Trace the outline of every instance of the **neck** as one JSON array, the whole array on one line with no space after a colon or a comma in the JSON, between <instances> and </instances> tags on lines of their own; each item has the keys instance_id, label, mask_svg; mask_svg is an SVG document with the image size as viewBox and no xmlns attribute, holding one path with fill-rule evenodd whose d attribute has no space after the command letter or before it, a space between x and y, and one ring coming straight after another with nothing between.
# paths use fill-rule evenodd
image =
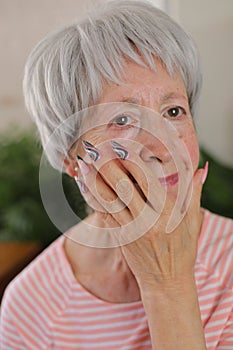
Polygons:
<instances>
[{"instance_id":1,"label":"neck","mask_svg":"<svg viewBox=\"0 0 233 350\"><path fill-rule=\"evenodd\" d=\"M111 302L128 302L140 300L140 295L138 286L136 280L129 267L121 251L120 247L108 248L99 248L91 247L79 244L70 239L65 240L64 248L68 259L70 263L74 274L78 281L89 291L101 299ZM101 234L101 229L104 225L95 213L85 219L87 223L94 225L100 229L100 236ZM77 232L81 232L79 231L86 227L82 223L73 228Z\"/></svg>"}]
</instances>

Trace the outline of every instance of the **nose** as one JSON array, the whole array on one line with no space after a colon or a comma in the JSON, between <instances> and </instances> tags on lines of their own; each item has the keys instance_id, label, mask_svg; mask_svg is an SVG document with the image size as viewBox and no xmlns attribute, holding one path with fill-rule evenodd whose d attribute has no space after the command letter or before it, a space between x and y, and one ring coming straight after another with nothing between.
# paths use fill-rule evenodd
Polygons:
<instances>
[{"instance_id":1,"label":"nose","mask_svg":"<svg viewBox=\"0 0 233 350\"><path fill-rule=\"evenodd\" d=\"M169 140L166 140L166 135L165 137L159 136L145 130L141 130L137 141L140 143L140 154L139 152L141 159L145 162L152 162L156 161L162 164L168 163L172 160L172 156L170 151L169 150Z\"/></svg>"}]
</instances>

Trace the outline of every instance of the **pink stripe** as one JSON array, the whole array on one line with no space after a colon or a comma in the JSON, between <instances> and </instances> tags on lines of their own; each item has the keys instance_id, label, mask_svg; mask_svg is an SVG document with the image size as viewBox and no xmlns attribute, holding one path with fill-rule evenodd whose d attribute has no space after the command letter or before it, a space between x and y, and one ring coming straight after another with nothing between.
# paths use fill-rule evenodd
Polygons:
<instances>
[{"instance_id":1,"label":"pink stripe","mask_svg":"<svg viewBox=\"0 0 233 350\"><path fill-rule=\"evenodd\" d=\"M145 313L141 302L125 304L113 304L102 301L89 293L76 281L63 249L64 237L61 237L55 242L13 282L9 289L8 295L4 298L2 308L4 314L2 318L2 328L5 333L5 338L3 338L6 348L16 348L17 339L21 339L27 348L37 348L48 347L46 335L54 342L57 349L72 349L71 345L82 344L76 348L82 347L88 349L108 349L131 348L135 350L152 350ZM233 273L232 269L233 233L233 222L205 212L205 218L198 244L199 248L195 271L202 320L209 350L216 350L217 343L222 350L226 346L233 348L233 323L231 319L233 300ZM10 342L14 346L7 346Z\"/></svg>"}]
</instances>

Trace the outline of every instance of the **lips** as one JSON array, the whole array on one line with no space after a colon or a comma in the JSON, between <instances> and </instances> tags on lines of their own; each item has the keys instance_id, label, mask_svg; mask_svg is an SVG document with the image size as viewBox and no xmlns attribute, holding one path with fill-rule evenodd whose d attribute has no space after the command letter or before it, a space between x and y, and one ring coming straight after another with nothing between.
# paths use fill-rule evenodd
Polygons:
<instances>
[{"instance_id":1,"label":"lips","mask_svg":"<svg viewBox=\"0 0 233 350\"><path fill-rule=\"evenodd\" d=\"M163 178L159 178L159 180L162 186L164 186L168 187L173 186L177 184L179 179L178 173L175 173L173 174Z\"/></svg>"}]
</instances>

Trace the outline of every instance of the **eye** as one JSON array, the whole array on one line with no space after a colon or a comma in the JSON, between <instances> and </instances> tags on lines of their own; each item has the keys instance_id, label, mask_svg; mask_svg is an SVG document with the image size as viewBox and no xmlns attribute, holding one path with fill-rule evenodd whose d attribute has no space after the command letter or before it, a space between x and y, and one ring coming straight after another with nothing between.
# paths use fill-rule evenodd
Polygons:
<instances>
[{"instance_id":1,"label":"eye","mask_svg":"<svg viewBox=\"0 0 233 350\"><path fill-rule=\"evenodd\" d=\"M130 117L124 114L123 114L121 115L120 115L113 119L110 123L110 125L118 127L131 126L133 123L133 119Z\"/></svg>"},{"instance_id":2,"label":"eye","mask_svg":"<svg viewBox=\"0 0 233 350\"><path fill-rule=\"evenodd\" d=\"M119 136L125 138L135 138L137 135L140 129L140 122L141 118L140 111L131 108L130 110L125 110L125 107L124 110L113 111L112 115L111 113L111 118L108 123L106 132L107 132L109 137L117 137Z\"/></svg>"},{"instance_id":3,"label":"eye","mask_svg":"<svg viewBox=\"0 0 233 350\"><path fill-rule=\"evenodd\" d=\"M186 115L186 113L185 109L181 107L175 107L177 106L173 107L167 110L163 115L168 118L178 118L184 115Z\"/></svg>"}]
</instances>

